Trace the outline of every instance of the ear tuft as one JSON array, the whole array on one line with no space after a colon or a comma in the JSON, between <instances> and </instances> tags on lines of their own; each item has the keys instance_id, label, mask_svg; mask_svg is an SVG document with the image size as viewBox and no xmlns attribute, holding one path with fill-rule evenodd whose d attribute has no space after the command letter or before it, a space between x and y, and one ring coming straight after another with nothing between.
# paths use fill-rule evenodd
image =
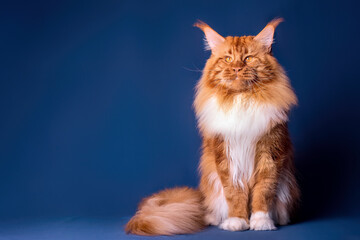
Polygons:
<instances>
[{"instance_id":1,"label":"ear tuft","mask_svg":"<svg viewBox=\"0 0 360 240\"><path fill-rule=\"evenodd\" d=\"M200 20L197 20L196 24L195 22L193 26L196 27L200 28L203 32L205 28L209 27L209 25L204 22Z\"/></svg>"},{"instance_id":2,"label":"ear tuft","mask_svg":"<svg viewBox=\"0 0 360 240\"><path fill-rule=\"evenodd\" d=\"M194 25L194 27L198 27L199 28L204 32L205 36L205 48L206 50L210 50L211 49L212 51L219 45L225 41L225 38L220 35L209 26L209 25L202 21L198 20Z\"/></svg>"},{"instance_id":3,"label":"ear tuft","mask_svg":"<svg viewBox=\"0 0 360 240\"><path fill-rule=\"evenodd\" d=\"M277 26L282 22L284 22L284 19L282 18L276 18L272 20L267 24L273 26L273 27L275 30Z\"/></svg>"},{"instance_id":4,"label":"ear tuft","mask_svg":"<svg viewBox=\"0 0 360 240\"><path fill-rule=\"evenodd\" d=\"M283 18L275 18L266 25L266 26L254 39L258 41L263 44L266 48L270 48L273 42L273 38L276 27L282 22L284 21Z\"/></svg>"}]
</instances>

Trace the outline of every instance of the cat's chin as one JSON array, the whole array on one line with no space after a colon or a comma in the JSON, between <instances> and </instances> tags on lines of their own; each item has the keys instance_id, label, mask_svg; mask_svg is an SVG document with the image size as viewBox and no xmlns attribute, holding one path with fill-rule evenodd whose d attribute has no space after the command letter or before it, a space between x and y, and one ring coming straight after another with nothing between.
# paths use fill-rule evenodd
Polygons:
<instances>
[{"instance_id":1,"label":"cat's chin","mask_svg":"<svg viewBox=\"0 0 360 240\"><path fill-rule=\"evenodd\" d=\"M219 94L223 93L221 94L225 95L223 97L230 95L234 96L247 93L251 93L252 92L252 88L250 87L240 87L236 88L236 87L229 86L229 84L223 84L216 90L221 90L216 92Z\"/></svg>"},{"instance_id":2,"label":"cat's chin","mask_svg":"<svg viewBox=\"0 0 360 240\"><path fill-rule=\"evenodd\" d=\"M252 92L254 87L253 83L245 83L245 80L243 80L239 77L235 77L237 78L227 78L221 79L219 85L218 85L214 88L220 90L226 90L224 91L219 91L226 95L231 94L251 93ZM240 82L240 84L236 84L235 82Z\"/></svg>"}]
</instances>

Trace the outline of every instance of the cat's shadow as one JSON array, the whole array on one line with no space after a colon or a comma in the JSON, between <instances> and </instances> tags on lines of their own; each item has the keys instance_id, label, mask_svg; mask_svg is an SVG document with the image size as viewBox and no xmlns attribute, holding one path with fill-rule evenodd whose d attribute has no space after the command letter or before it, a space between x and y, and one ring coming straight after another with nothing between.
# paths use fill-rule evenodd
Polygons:
<instances>
[{"instance_id":1,"label":"cat's shadow","mask_svg":"<svg viewBox=\"0 0 360 240\"><path fill-rule=\"evenodd\" d=\"M355 143L357 127L355 118L359 118L349 105L346 109L342 108L329 110L328 114L318 117L319 124L315 124L315 127L310 127L302 149L295 151L295 161L298 174L298 179L302 194L300 205L297 212L296 222L306 221L316 218L348 214L351 202L356 202L355 199L359 197L359 190L354 191L354 185L353 180L357 178L358 173L354 164L356 151Z\"/></svg>"}]
</instances>

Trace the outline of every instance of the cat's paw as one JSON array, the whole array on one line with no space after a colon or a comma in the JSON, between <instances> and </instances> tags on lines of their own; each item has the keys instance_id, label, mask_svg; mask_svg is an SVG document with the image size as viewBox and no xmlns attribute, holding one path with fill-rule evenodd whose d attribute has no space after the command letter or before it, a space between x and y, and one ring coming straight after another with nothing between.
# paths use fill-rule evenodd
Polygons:
<instances>
[{"instance_id":1,"label":"cat's paw","mask_svg":"<svg viewBox=\"0 0 360 240\"><path fill-rule=\"evenodd\" d=\"M224 230L233 231L243 231L249 229L249 226L245 219L236 217L231 217L226 219L219 225L219 229L220 228Z\"/></svg>"},{"instance_id":2,"label":"cat's paw","mask_svg":"<svg viewBox=\"0 0 360 240\"><path fill-rule=\"evenodd\" d=\"M276 230L276 228L274 224L274 221L270 218L269 214L261 211L259 211L252 214L250 220L250 229L253 230Z\"/></svg>"}]
</instances>

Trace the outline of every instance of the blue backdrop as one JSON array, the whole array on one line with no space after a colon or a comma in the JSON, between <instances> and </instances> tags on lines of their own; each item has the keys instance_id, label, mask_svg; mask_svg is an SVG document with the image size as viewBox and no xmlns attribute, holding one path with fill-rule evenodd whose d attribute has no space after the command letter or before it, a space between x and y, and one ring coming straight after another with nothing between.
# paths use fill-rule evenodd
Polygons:
<instances>
[{"instance_id":1,"label":"blue backdrop","mask_svg":"<svg viewBox=\"0 0 360 240\"><path fill-rule=\"evenodd\" d=\"M1 218L79 215L84 216L123 216L132 214L142 197L164 188L182 185L197 186L197 167L201 144L192 107L195 85L209 53L204 51L202 32L191 26L198 19L205 21L222 35L256 35L273 17L282 17L286 20L277 29L274 53L288 73L299 99L299 106L292 111L290 127L296 150L296 162L303 198L300 216L308 218L330 215L359 215L360 190L359 73L360 36L359 29L359 4L351 0L335 1L207 1L80 1L2 1L0 9L0 64L0 214Z\"/></svg>"}]
</instances>

